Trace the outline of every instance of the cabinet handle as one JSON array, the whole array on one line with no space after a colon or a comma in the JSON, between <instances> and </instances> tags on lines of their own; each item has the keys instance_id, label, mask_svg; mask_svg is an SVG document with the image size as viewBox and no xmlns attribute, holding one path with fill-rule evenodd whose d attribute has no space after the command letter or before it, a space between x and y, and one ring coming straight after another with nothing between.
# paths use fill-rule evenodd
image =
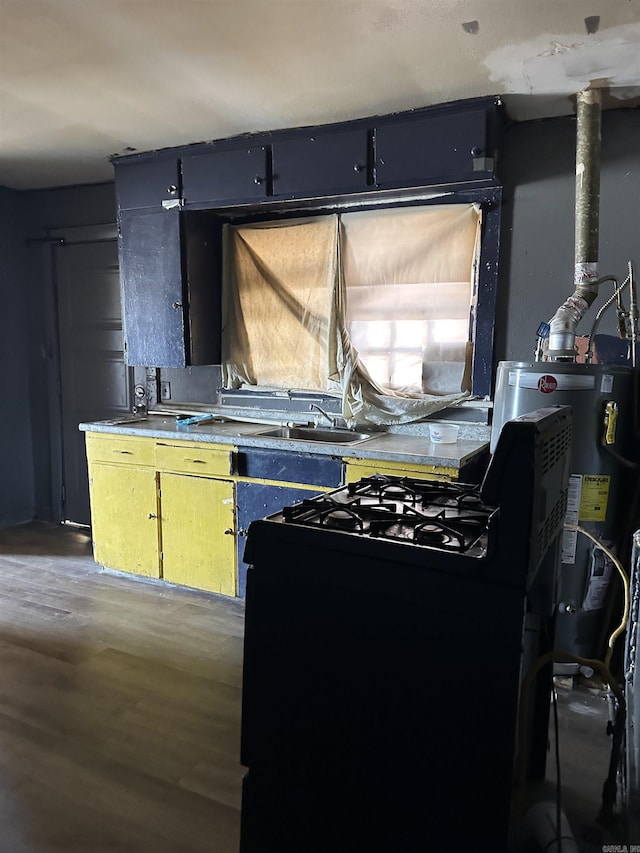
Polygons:
<instances>
[{"instance_id":1,"label":"cabinet handle","mask_svg":"<svg viewBox=\"0 0 640 853\"><path fill-rule=\"evenodd\" d=\"M203 460L195 458L184 458L184 460L183 461L187 463L206 464L206 460Z\"/></svg>"},{"instance_id":2,"label":"cabinet handle","mask_svg":"<svg viewBox=\"0 0 640 853\"><path fill-rule=\"evenodd\" d=\"M264 182L264 178L258 175L256 175L254 179L254 183L257 185L259 185Z\"/></svg>"},{"instance_id":3,"label":"cabinet handle","mask_svg":"<svg viewBox=\"0 0 640 853\"><path fill-rule=\"evenodd\" d=\"M353 169L354 167L354 171L359 173L363 171L364 169L364 165L359 163L355 163Z\"/></svg>"},{"instance_id":4,"label":"cabinet handle","mask_svg":"<svg viewBox=\"0 0 640 853\"><path fill-rule=\"evenodd\" d=\"M177 191L177 186L172 184L168 186L167 191L167 192L171 194L175 194Z\"/></svg>"},{"instance_id":5,"label":"cabinet handle","mask_svg":"<svg viewBox=\"0 0 640 853\"><path fill-rule=\"evenodd\" d=\"M157 519L157 515L153 513L149 513L147 517L149 519Z\"/></svg>"},{"instance_id":6,"label":"cabinet handle","mask_svg":"<svg viewBox=\"0 0 640 853\"><path fill-rule=\"evenodd\" d=\"M229 528L224 531L225 536L226 535L233 535L234 532L232 528Z\"/></svg>"},{"instance_id":7,"label":"cabinet handle","mask_svg":"<svg viewBox=\"0 0 640 853\"><path fill-rule=\"evenodd\" d=\"M176 310L182 308L182 303L180 302L175 301L172 303L172 307Z\"/></svg>"},{"instance_id":8,"label":"cabinet handle","mask_svg":"<svg viewBox=\"0 0 640 853\"><path fill-rule=\"evenodd\" d=\"M115 453L123 455L133 455L132 452L127 450L113 449L112 452Z\"/></svg>"}]
</instances>

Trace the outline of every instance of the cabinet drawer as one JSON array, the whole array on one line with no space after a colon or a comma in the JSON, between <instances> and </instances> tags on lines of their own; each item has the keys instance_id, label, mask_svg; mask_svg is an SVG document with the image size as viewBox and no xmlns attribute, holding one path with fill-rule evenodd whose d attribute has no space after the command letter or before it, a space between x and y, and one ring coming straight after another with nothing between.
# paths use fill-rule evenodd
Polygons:
<instances>
[{"instance_id":1,"label":"cabinet drawer","mask_svg":"<svg viewBox=\"0 0 640 853\"><path fill-rule=\"evenodd\" d=\"M99 436L95 434L87 433L86 440L88 463L99 462L129 464L138 466L153 467L155 463L155 445L152 440L138 439L127 436L115 437L111 435L107 437Z\"/></svg>"},{"instance_id":2,"label":"cabinet drawer","mask_svg":"<svg viewBox=\"0 0 640 853\"><path fill-rule=\"evenodd\" d=\"M331 456L315 456L300 452L254 449L240 450L237 456L237 475L249 478L328 487L336 487L342 484L343 467L342 460Z\"/></svg>"},{"instance_id":3,"label":"cabinet drawer","mask_svg":"<svg viewBox=\"0 0 640 853\"><path fill-rule=\"evenodd\" d=\"M427 480L451 480L459 478L457 469L451 467L430 465L420 466L413 466L408 463L370 460L361 460L355 463L350 460L346 462L346 483L356 482L360 479L378 474L400 477L408 477Z\"/></svg>"},{"instance_id":4,"label":"cabinet drawer","mask_svg":"<svg viewBox=\"0 0 640 853\"><path fill-rule=\"evenodd\" d=\"M168 445L158 444L156 448L156 465L159 470L205 476L229 476L232 472L232 447L204 447L197 445L185 443L184 445Z\"/></svg>"}]
</instances>

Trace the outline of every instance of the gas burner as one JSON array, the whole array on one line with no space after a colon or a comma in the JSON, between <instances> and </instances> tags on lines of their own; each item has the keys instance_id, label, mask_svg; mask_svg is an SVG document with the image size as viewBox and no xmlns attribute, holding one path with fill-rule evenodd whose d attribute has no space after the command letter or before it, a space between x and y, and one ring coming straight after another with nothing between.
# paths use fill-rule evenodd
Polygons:
<instances>
[{"instance_id":1,"label":"gas burner","mask_svg":"<svg viewBox=\"0 0 640 853\"><path fill-rule=\"evenodd\" d=\"M342 508L328 509L321 512L318 517L319 526L342 530L355 531L364 529L364 523L357 513L346 507Z\"/></svg>"},{"instance_id":2,"label":"gas burner","mask_svg":"<svg viewBox=\"0 0 640 853\"><path fill-rule=\"evenodd\" d=\"M465 530L455 529L444 523L438 520L417 524L413 531L413 541L421 544L439 547L455 551L464 551L475 540L476 536L469 537L465 535Z\"/></svg>"},{"instance_id":3,"label":"gas burner","mask_svg":"<svg viewBox=\"0 0 640 853\"><path fill-rule=\"evenodd\" d=\"M469 491L471 492L462 493L454 499L459 508L468 508L473 509L485 507L481 499L478 491Z\"/></svg>"},{"instance_id":4,"label":"gas burner","mask_svg":"<svg viewBox=\"0 0 640 853\"><path fill-rule=\"evenodd\" d=\"M324 514L337 510L344 509L345 503L328 496L315 498L305 499L297 504L283 508L283 516L286 521L302 524L312 522L320 518Z\"/></svg>"},{"instance_id":5,"label":"gas burner","mask_svg":"<svg viewBox=\"0 0 640 853\"><path fill-rule=\"evenodd\" d=\"M429 515L424 509L419 509L412 506L403 506L400 512L387 518L382 517L370 522L368 532L373 537L405 541L412 541L417 544L439 548L443 550L458 552L465 552L478 541L486 529L487 519L484 515L466 516L457 514L457 509L445 506L434 515Z\"/></svg>"},{"instance_id":6,"label":"gas burner","mask_svg":"<svg viewBox=\"0 0 640 853\"><path fill-rule=\"evenodd\" d=\"M357 533L366 533L372 520L383 519L387 524L389 518L398 516L396 502L370 499L364 497L348 498L342 495L342 500L326 497L304 500L298 504L283 508L283 518L290 523L322 527Z\"/></svg>"},{"instance_id":7,"label":"gas burner","mask_svg":"<svg viewBox=\"0 0 640 853\"><path fill-rule=\"evenodd\" d=\"M376 497L384 501L394 501L414 503L418 503L421 497L415 487L415 481L410 478L379 475L364 478L356 483L349 484L348 489L349 494L353 496Z\"/></svg>"},{"instance_id":8,"label":"gas burner","mask_svg":"<svg viewBox=\"0 0 640 853\"><path fill-rule=\"evenodd\" d=\"M464 537L457 534L454 542L454 538L441 524L432 522L424 522L417 525L413 530L412 540L420 544L460 549L464 543Z\"/></svg>"}]
</instances>

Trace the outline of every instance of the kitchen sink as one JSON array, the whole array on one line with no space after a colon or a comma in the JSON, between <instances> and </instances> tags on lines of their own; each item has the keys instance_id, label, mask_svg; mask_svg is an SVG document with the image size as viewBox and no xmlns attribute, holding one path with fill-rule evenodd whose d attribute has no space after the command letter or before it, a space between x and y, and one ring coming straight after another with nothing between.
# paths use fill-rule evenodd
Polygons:
<instances>
[{"instance_id":1,"label":"kitchen sink","mask_svg":"<svg viewBox=\"0 0 640 853\"><path fill-rule=\"evenodd\" d=\"M263 437L272 437L293 440L342 444L350 444L364 441L371 438L370 434L337 428L329 428L284 426L259 433Z\"/></svg>"}]
</instances>

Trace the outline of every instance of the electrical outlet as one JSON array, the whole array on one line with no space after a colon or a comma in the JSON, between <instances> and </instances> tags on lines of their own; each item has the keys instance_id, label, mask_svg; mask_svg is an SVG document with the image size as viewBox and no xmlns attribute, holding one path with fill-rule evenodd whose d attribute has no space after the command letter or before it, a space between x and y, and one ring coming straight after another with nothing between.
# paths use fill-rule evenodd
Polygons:
<instances>
[{"instance_id":1,"label":"electrical outlet","mask_svg":"<svg viewBox=\"0 0 640 853\"><path fill-rule=\"evenodd\" d=\"M167 401L171 399L171 390L169 381L161 381L160 385L161 391L161 398L163 401Z\"/></svg>"}]
</instances>

